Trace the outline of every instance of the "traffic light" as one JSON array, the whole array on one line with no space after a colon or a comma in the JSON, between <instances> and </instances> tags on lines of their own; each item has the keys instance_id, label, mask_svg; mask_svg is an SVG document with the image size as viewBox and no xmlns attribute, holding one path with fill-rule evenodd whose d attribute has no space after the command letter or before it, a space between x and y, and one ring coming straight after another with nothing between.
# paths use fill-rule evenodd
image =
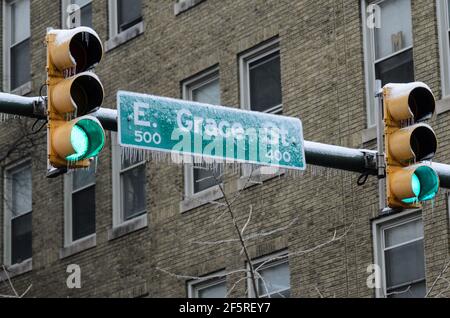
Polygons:
<instances>
[{"instance_id":1,"label":"traffic light","mask_svg":"<svg viewBox=\"0 0 450 318\"><path fill-rule=\"evenodd\" d=\"M90 28L84 27L80 27L69 30L49 30L46 37L47 49L47 74L48 96L48 156L50 164L56 168L81 168L89 166L91 158L96 157L103 148L105 141L104 130L97 118L87 115L100 107L103 101L104 95L103 87L97 76L90 70L101 61L103 53L102 44L96 32Z\"/></svg>"},{"instance_id":2,"label":"traffic light","mask_svg":"<svg viewBox=\"0 0 450 318\"><path fill-rule=\"evenodd\" d=\"M426 84L419 82L404 84L388 84L383 89L385 149L386 159L387 195L388 207L393 208L421 208L421 202L431 200L436 196L439 188L439 177L431 165L424 162L433 158L437 149L437 141L436 136L432 128L422 122L432 117L435 111L435 99L430 89Z\"/></svg>"}]
</instances>

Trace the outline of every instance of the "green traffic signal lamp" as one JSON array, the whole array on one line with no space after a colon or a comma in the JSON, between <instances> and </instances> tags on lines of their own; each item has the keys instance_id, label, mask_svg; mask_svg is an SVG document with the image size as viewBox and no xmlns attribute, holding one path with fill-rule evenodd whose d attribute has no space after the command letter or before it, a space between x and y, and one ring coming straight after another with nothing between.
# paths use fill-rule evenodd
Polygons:
<instances>
[{"instance_id":1,"label":"green traffic signal lamp","mask_svg":"<svg viewBox=\"0 0 450 318\"><path fill-rule=\"evenodd\" d=\"M393 172L389 185L393 196L405 204L414 204L425 201L432 200L438 192L439 188L439 178L435 170L426 165L418 165L405 168L399 168Z\"/></svg>"},{"instance_id":2,"label":"green traffic signal lamp","mask_svg":"<svg viewBox=\"0 0 450 318\"><path fill-rule=\"evenodd\" d=\"M83 116L57 127L54 131L52 141L52 147L59 157L63 158L70 163L76 163L97 156L103 148L105 143L105 134L103 128L98 120L92 116Z\"/></svg>"}]
</instances>

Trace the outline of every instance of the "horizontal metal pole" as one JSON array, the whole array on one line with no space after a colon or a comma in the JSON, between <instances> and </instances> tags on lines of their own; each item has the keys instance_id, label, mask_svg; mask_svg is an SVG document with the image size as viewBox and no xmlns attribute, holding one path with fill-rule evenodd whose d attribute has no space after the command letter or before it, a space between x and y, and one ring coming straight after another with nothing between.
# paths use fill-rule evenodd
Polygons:
<instances>
[{"instance_id":1,"label":"horizontal metal pole","mask_svg":"<svg viewBox=\"0 0 450 318\"><path fill-rule=\"evenodd\" d=\"M372 175L377 175L376 160L377 151L356 149L314 142L308 141L304 142L306 160L307 164L314 165L360 173L366 173ZM44 98L34 97L23 97L4 93L0 93L0 113L4 113L42 119L46 119ZM106 130L117 131L117 109L100 108L99 110L90 114L98 119ZM440 187L450 189L450 165L438 163L432 163L432 167L436 170L440 178Z\"/></svg>"},{"instance_id":2,"label":"horizontal metal pole","mask_svg":"<svg viewBox=\"0 0 450 318\"><path fill-rule=\"evenodd\" d=\"M4 93L0 93L0 112L8 114L34 118L45 118L45 113L40 115L39 111L41 106L45 104L43 98L35 97L26 97L10 94Z\"/></svg>"},{"instance_id":3,"label":"horizontal metal pole","mask_svg":"<svg viewBox=\"0 0 450 318\"><path fill-rule=\"evenodd\" d=\"M368 150L361 150L326 144L308 141L304 142L306 162L309 164L332 168L349 171L363 173L368 173L373 175L377 175L376 158L376 152Z\"/></svg>"},{"instance_id":4,"label":"horizontal metal pole","mask_svg":"<svg viewBox=\"0 0 450 318\"><path fill-rule=\"evenodd\" d=\"M432 168L436 171L439 176L440 182L440 187L443 188L450 189L450 165L446 164L437 163L433 162L432 164Z\"/></svg>"},{"instance_id":5,"label":"horizontal metal pole","mask_svg":"<svg viewBox=\"0 0 450 318\"><path fill-rule=\"evenodd\" d=\"M104 128L104 129L112 131L117 131L117 110L105 108L100 108L95 112L88 114L97 118L101 123Z\"/></svg>"}]
</instances>

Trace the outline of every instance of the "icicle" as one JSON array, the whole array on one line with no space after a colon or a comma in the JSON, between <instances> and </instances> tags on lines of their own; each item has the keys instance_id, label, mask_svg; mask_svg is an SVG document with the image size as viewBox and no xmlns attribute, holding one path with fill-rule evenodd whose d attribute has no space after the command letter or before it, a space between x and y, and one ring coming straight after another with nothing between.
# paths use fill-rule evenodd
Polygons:
<instances>
[{"instance_id":1,"label":"icicle","mask_svg":"<svg viewBox=\"0 0 450 318\"><path fill-rule=\"evenodd\" d=\"M95 157L94 166L95 164L94 169L94 173L96 174L97 173L98 161L98 156Z\"/></svg>"},{"instance_id":2,"label":"icicle","mask_svg":"<svg viewBox=\"0 0 450 318\"><path fill-rule=\"evenodd\" d=\"M19 119L24 117L17 115L13 115L4 113L0 113L0 123L4 123L9 121L13 119Z\"/></svg>"}]
</instances>

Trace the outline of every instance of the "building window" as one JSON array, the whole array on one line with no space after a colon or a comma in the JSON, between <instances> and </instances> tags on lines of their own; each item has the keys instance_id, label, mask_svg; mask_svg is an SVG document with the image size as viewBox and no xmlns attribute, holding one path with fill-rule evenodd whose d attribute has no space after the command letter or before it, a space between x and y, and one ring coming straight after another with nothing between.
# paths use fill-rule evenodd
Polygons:
<instances>
[{"instance_id":1,"label":"building window","mask_svg":"<svg viewBox=\"0 0 450 318\"><path fill-rule=\"evenodd\" d=\"M240 68L240 90L241 108L248 110L263 112L274 114L282 114L283 110L282 101L281 72L279 39L275 39L248 52L241 55L239 60ZM253 171L250 165L243 165L242 172L242 176L247 177L251 175L260 180L252 180L258 183L284 172L276 167L261 167ZM243 178L241 187L248 182Z\"/></svg>"},{"instance_id":2,"label":"building window","mask_svg":"<svg viewBox=\"0 0 450 318\"><path fill-rule=\"evenodd\" d=\"M92 27L92 0L62 0L62 24L63 28L70 28L80 26ZM77 12L76 10L78 5L79 11ZM75 5L77 6L70 6Z\"/></svg>"},{"instance_id":3,"label":"building window","mask_svg":"<svg viewBox=\"0 0 450 318\"><path fill-rule=\"evenodd\" d=\"M120 33L126 30L140 22L141 22L142 18L142 0L117 0L117 18L116 25L118 33Z\"/></svg>"},{"instance_id":4,"label":"building window","mask_svg":"<svg viewBox=\"0 0 450 318\"><path fill-rule=\"evenodd\" d=\"M421 217L417 215L407 216L393 217L387 220L381 220L374 223L374 227L376 243L376 263L382 268L382 290L377 292L379 297L402 298L421 298L425 296L426 290L423 236L423 225Z\"/></svg>"},{"instance_id":5,"label":"building window","mask_svg":"<svg viewBox=\"0 0 450 318\"><path fill-rule=\"evenodd\" d=\"M30 0L16 0L14 1L3 1L4 5L4 44L4 65L5 75L4 86L6 90L21 93L28 93L29 91L23 91L24 86L28 86L31 79L30 28Z\"/></svg>"},{"instance_id":6,"label":"building window","mask_svg":"<svg viewBox=\"0 0 450 318\"><path fill-rule=\"evenodd\" d=\"M182 84L183 90L183 99L215 105L220 105L220 82L218 69L214 69L214 70L206 72ZM221 166L215 170L208 169L204 164L185 164L185 190L187 198L216 187L222 180L222 176L223 169Z\"/></svg>"},{"instance_id":7,"label":"building window","mask_svg":"<svg viewBox=\"0 0 450 318\"><path fill-rule=\"evenodd\" d=\"M65 246L68 246L76 242L91 236L96 233L95 196L95 165L91 164L87 170L81 169L76 170L65 175Z\"/></svg>"},{"instance_id":8,"label":"building window","mask_svg":"<svg viewBox=\"0 0 450 318\"><path fill-rule=\"evenodd\" d=\"M440 58L441 71L442 93L442 97L450 95L450 5L449 0L437 0L437 12L439 31Z\"/></svg>"},{"instance_id":9,"label":"building window","mask_svg":"<svg viewBox=\"0 0 450 318\"><path fill-rule=\"evenodd\" d=\"M117 134L112 132L113 168L113 193L114 207L113 205L114 215L113 222L115 227L146 214L146 165L145 160L139 160L136 158L131 159L126 157L122 157L120 147L117 143Z\"/></svg>"},{"instance_id":10,"label":"building window","mask_svg":"<svg viewBox=\"0 0 450 318\"><path fill-rule=\"evenodd\" d=\"M365 23L363 24L365 29L366 75L367 101L367 117L368 126L372 128L376 123L375 106L375 100L376 80L380 80L383 86L389 83L405 83L414 81L413 44L411 10L411 0L387 0L372 2L369 3L377 6L371 6L379 15L372 12L367 12L367 1L363 0L364 17L363 21L367 21L370 15L379 16L380 20L376 22L376 27L371 28Z\"/></svg>"},{"instance_id":11,"label":"building window","mask_svg":"<svg viewBox=\"0 0 450 318\"><path fill-rule=\"evenodd\" d=\"M5 261L6 265L20 264L32 257L32 183L31 162L28 161L11 167L5 170L5 180L4 184L5 194L4 200L5 222L4 241Z\"/></svg>"},{"instance_id":12,"label":"building window","mask_svg":"<svg viewBox=\"0 0 450 318\"><path fill-rule=\"evenodd\" d=\"M227 296L226 277L220 277L218 278L209 279L201 280L197 280L188 282L188 298L226 298Z\"/></svg>"},{"instance_id":13,"label":"building window","mask_svg":"<svg viewBox=\"0 0 450 318\"><path fill-rule=\"evenodd\" d=\"M110 38L106 44L106 50L110 50L126 42L144 32L142 9L142 0L108 0L109 8L109 34Z\"/></svg>"},{"instance_id":14,"label":"building window","mask_svg":"<svg viewBox=\"0 0 450 318\"><path fill-rule=\"evenodd\" d=\"M276 114L282 114L282 97L281 80L280 59L279 40L277 39L254 50L241 56L240 58L241 80L241 107L245 109Z\"/></svg>"},{"instance_id":15,"label":"building window","mask_svg":"<svg viewBox=\"0 0 450 318\"><path fill-rule=\"evenodd\" d=\"M257 273L257 289L260 298L290 298L290 272L287 254L283 252L260 259L254 262L254 268ZM250 297L254 297L251 278L248 278L248 285Z\"/></svg>"}]
</instances>

